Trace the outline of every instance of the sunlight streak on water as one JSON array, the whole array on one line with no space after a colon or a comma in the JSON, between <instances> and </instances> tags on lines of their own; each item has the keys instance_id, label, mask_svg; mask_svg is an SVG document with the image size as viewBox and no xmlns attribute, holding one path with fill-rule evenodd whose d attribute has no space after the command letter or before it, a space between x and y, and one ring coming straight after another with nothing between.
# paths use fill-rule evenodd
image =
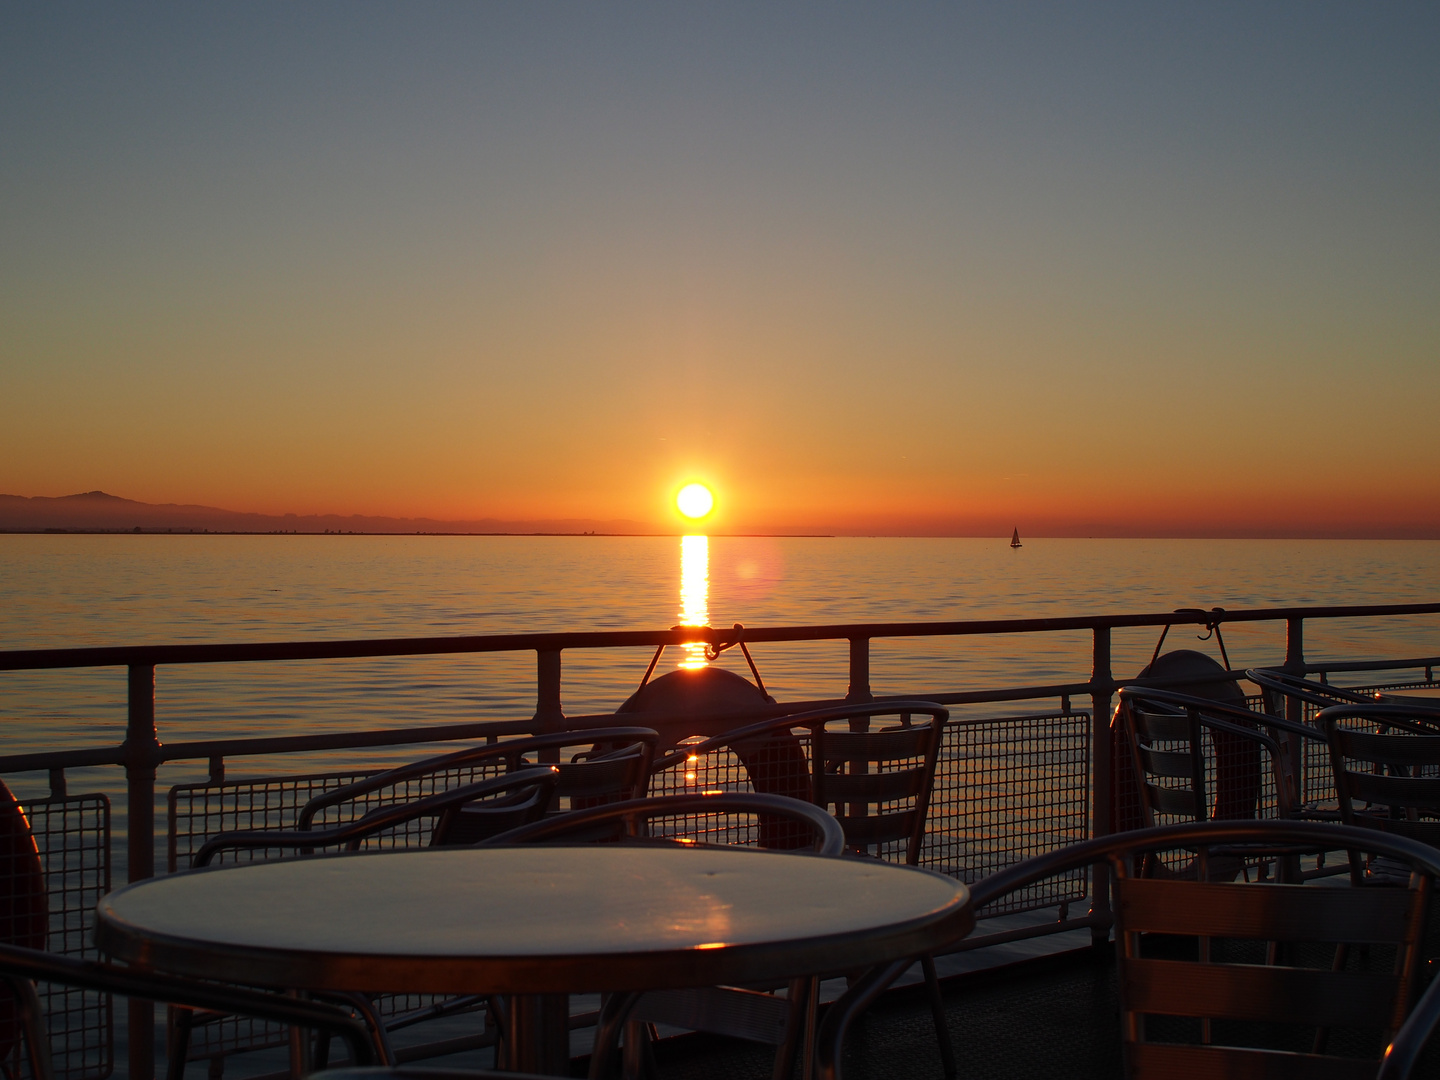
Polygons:
<instances>
[{"instance_id":1,"label":"sunlight streak on water","mask_svg":"<svg viewBox=\"0 0 1440 1080\"><path fill-rule=\"evenodd\" d=\"M690 535L681 538L680 625L705 626L709 624L708 600L709 584L709 538L704 535ZM683 656L677 667L683 669L698 669L708 666L703 642L682 646Z\"/></svg>"}]
</instances>

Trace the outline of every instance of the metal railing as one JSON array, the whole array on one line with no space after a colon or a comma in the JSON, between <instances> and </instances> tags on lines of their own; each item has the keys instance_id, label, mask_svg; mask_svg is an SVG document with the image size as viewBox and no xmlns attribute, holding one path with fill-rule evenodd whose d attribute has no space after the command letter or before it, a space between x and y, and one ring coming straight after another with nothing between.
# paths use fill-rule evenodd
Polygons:
<instances>
[{"instance_id":1,"label":"metal railing","mask_svg":"<svg viewBox=\"0 0 1440 1080\"><path fill-rule=\"evenodd\" d=\"M103 796L66 794L66 770L102 766L124 768L126 798L122 816L128 881L142 880L156 873L156 777L162 763L191 760L208 762L208 782L176 786L169 794L166 828L168 869L179 868L190 845L239 818L241 798L257 799L267 825L286 825L310 787L334 783L341 772L250 781L226 781L226 759L497 738L614 723L614 714L565 716L561 698L562 654L567 651L695 644L848 641L850 678L844 698L779 703L767 710L775 715L832 704L875 701L870 684L870 643L876 639L1088 632L1092 641L1090 677L1063 683L970 690L912 687L903 696L962 706L1055 701L1059 709L1021 716L958 716L947 731L923 863L971 881L1028 856L1111 829L1111 700L1120 685L1111 672L1112 630L1130 628L1251 622L1285 623L1285 670L1298 674L1423 669L1427 685L1440 656L1309 665L1303 653L1306 620L1440 614L1440 603L1427 604L1299 607L950 622L878 623L738 629L683 627L659 631L553 633L339 641L28 650L0 652L0 671L122 666L128 669L128 715L125 738L119 745L0 756L0 774L45 771L50 779L50 799L25 803L41 835L41 810L51 806L97 819L96 833L52 856L41 839L52 895L61 891L59 951L79 952L89 948L81 921L110 883L109 805ZM371 731L161 743L155 717L156 668L176 665L518 652L536 655L536 709L530 721L473 722ZM1108 933L1107 881L1049 882L1044 890L1014 900L1010 911L1059 906L1060 919L1045 926L991 934L994 941L1089 926L1097 940ZM111 1071L106 1051L92 1046L94 1031L108 1030L109 1003L84 1000L68 1011L81 1035L66 1080L97 1080ZM129 1076L149 1080L154 1074L154 1013L151 1004L132 1000L128 1009ZM1069 908L1089 897L1090 912L1071 917ZM74 853L89 844L98 854L88 863ZM1072 709L1072 699L1086 699L1089 709Z\"/></svg>"}]
</instances>

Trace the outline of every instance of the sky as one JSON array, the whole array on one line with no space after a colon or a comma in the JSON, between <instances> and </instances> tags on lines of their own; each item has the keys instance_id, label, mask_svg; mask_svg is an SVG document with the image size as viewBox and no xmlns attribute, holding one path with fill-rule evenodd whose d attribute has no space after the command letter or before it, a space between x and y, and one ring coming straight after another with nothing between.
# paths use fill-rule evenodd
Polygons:
<instances>
[{"instance_id":1,"label":"sky","mask_svg":"<svg viewBox=\"0 0 1440 1080\"><path fill-rule=\"evenodd\" d=\"M277 3L153 5L3 3L0 9L0 493L52 496L99 489L130 498L264 512L674 522L673 492L697 479L716 491L711 530L990 534L1440 534L1440 8L1432 4Z\"/></svg>"}]
</instances>

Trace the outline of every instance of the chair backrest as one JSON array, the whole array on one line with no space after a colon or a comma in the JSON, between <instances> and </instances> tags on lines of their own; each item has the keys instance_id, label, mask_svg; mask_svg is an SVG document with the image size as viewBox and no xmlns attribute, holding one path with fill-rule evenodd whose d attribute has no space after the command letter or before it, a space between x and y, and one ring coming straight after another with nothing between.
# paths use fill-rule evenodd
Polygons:
<instances>
[{"instance_id":1,"label":"chair backrest","mask_svg":"<svg viewBox=\"0 0 1440 1080\"><path fill-rule=\"evenodd\" d=\"M1118 712L1141 793L1141 825L1153 828L1159 815L1193 820L1254 818L1258 812L1266 757L1275 794L1277 816L1290 816L1298 803L1288 741L1259 730L1258 724L1291 726L1281 718L1256 714L1243 707L1170 691L1125 686L1119 693Z\"/></svg>"},{"instance_id":2,"label":"chair backrest","mask_svg":"<svg viewBox=\"0 0 1440 1080\"><path fill-rule=\"evenodd\" d=\"M24 811L7 786L0 779L0 944L44 950L48 931L48 907L45 877L37 845ZM7 1060L19 1038L20 1030L15 999L8 987L0 986L0 1061Z\"/></svg>"},{"instance_id":3,"label":"chair backrest","mask_svg":"<svg viewBox=\"0 0 1440 1080\"><path fill-rule=\"evenodd\" d=\"M1440 867L1440 852L1411 840L1347 826L1307 821L1212 821L1145 829L1099 838L1017 864L971 886L977 910L1053 876L1096 864L1108 865L1115 876L1114 905L1126 1074L1132 1080L1211 1076L1276 1077L1375 1077L1387 1042L1394 1035L1382 1077L1404 1078L1436 1021L1440 979L1406 1020L1416 979L1427 901ZM1178 849L1201 850L1239 844L1274 852L1362 849L1403 863L1410 872L1400 888L1336 887L1333 882L1303 885L1264 883L1242 884L1139 878L1130 868L1149 857ZM1359 1058L1328 1053L1328 1028L1343 1028L1352 1049L1373 1038L1373 1057Z\"/></svg>"},{"instance_id":4,"label":"chair backrest","mask_svg":"<svg viewBox=\"0 0 1440 1080\"><path fill-rule=\"evenodd\" d=\"M659 735L651 728L625 726L560 732L474 746L390 769L314 797L297 814L296 827L303 830L338 819L360 816L374 807L392 802L407 802L438 791L539 764L555 764L561 769L562 797L568 800L573 786L581 799L621 799L644 794L644 780ZM589 769L594 760L617 755L624 763Z\"/></svg>"},{"instance_id":5,"label":"chair backrest","mask_svg":"<svg viewBox=\"0 0 1440 1080\"><path fill-rule=\"evenodd\" d=\"M1440 734L1430 734L1405 705L1331 705L1317 717L1327 735L1341 819L1347 824L1372 828L1440 846ZM1372 730L1358 730L1352 726L1357 720Z\"/></svg>"},{"instance_id":6,"label":"chair backrest","mask_svg":"<svg viewBox=\"0 0 1440 1080\"><path fill-rule=\"evenodd\" d=\"M638 740L609 749L603 743L588 751L583 751L555 766L558 770L558 781L549 809L549 813L563 813L641 797L645 794L649 772L653 759L654 741ZM527 768L542 756L536 753L514 756L508 763L512 770Z\"/></svg>"},{"instance_id":7,"label":"chair backrest","mask_svg":"<svg viewBox=\"0 0 1440 1080\"><path fill-rule=\"evenodd\" d=\"M682 748L657 762L650 790L680 787L675 781L708 755L731 754L744 766L743 782L757 792L807 800L834 814L844 830L850 848L898 858L912 865L919 860L948 709L929 701L892 701L810 711L758 722ZM784 848L786 837L766 835L760 840L763 846ZM875 731L866 730L874 720L894 717L895 722ZM844 724L849 730L834 730L837 724ZM696 774L699 787L707 783Z\"/></svg>"},{"instance_id":8,"label":"chair backrest","mask_svg":"<svg viewBox=\"0 0 1440 1080\"><path fill-rule=\"evenodd\" d=\"M1311 885L1189 882L1130 876L1124 859L1114 859L1114 908L1121 983L1122 1033L1130 1077L1217 1076L1290 1077L1298 1075L1294 1059L1287 1061L1271 1047L1228 1045L1240 1033L1238 1024L1227 1031L1224 1021L1305 1026L1315 1030L1311 1049L1323 1049L1328 1027L1371 1029L1382 1036L1377 1053L1403 1024L1417 967L1429 880L1419 875L1413 888L1334 888ZM1396 950L1388 970L1333 970L1337 946L1383 946ZM1312 1064L1314 1075L1371 1077L1377 1060L1334 1058ZM1193 951L1146 945L1144 934L1199 938ZM1270 943L1283 944L1285 963L1266 964ZM1186 1027L1177 1018L1199 1021L1198 1037L1181 1043Z\"/></svg>"},{"instance_id":9,"label":"chair backrest","mask_svg":"<svg viewBox=\"0 0 1440 1080\"><path fill-rule=\"evenodd\" d=\"M592 842L665 843L686 846L747 846L758 835L761 818L785 822L799 841L793 847L807 847L818 855L840 855L847 841L838 821L811 803L786 797L748 792L720 792L663 796L629 800L555 816L484 841L485 845Z\"/></svg>"},{"instance_id":10,"label":"chair backrest","mask_svg":"<svg viewBox=\"0 0 1440 1080\"><path fill-rule=\"evenodd\" d=\"M556 785L535 785L496 799L477 800L447 807L435 820L429 846L450 846L474 844L484 839L539 820L544 817L552 801Z\"/></svg>"}]
</instances>

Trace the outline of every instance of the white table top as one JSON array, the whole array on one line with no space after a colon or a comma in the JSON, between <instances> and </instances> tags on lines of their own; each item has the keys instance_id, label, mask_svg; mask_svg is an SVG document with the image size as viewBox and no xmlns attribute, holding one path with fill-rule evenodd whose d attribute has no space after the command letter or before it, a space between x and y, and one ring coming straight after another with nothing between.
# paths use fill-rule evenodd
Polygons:
<instances>
[{"instance_id":1,"label":"white table top","mask_svg":"<svg viewBox=\"0 0 1440 1080\"><path fill-rule=\"evenodd\" d=\"M940 949L964 936L974 924L965 885L937 874L860 858L824 858L743 848L589 847L450 848L284 860L186 872L134 884L108 895L99 905L96 938L101 951L133 963L174 973L299 989L422 992L551 993L697 986L843 972Z\"/></svg>"}]
</instances>

